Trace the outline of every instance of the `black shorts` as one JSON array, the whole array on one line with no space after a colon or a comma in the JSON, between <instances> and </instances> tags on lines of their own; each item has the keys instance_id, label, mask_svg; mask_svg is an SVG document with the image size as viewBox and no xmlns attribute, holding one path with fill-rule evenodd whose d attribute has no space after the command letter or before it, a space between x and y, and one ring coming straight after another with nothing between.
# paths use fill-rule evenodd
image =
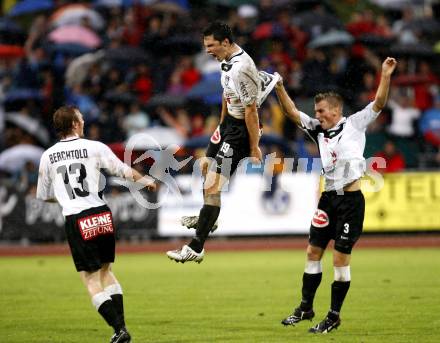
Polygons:
<instances>
[{"instance_id":1,"label":"black shorts","mask_svg":"<svg viewBox=\"0 0 440 343\"><path fill-rule=\"evenodd\" d=\"M216 165L212 167L215 168L216 172L230 178L236 170L240 162L241 161L250 156L250 151L249 136L245 120L237 119L230 115L226 115L223 122L216 130L211 137L206 154L207 157L215 159Z\"/></svg>"},{"instance_id":2,"label":"black shorts","mask_svg":"<svg viewBox=\"0 0 440 343\"><path fill-rule=\"evenodd\" d=\"M346 192L342 195L338 195L335 191L323 192L319 201L318 207L311 222L309 244L325 249L328 243L331 239L335 239L335 250L346 254L350 254L353 247L362 233L365 209L365 200L361 190L352 192Z\"/></svg>"},{"instance_id":3,"label":"black shorts","mask_svg":"<svg viewBox=\"0 0 440 343\"><path fill-rule=\"evenodd\" d=\"M114 262L115 256L115 230L111 212L107 205L91 208L83 211L77 214L66 216L66 221L65 225L66 235L68 241L75 266L78 271L86 271L91 272L99 270L103 264Z\"/></svg>"}]
</instances>

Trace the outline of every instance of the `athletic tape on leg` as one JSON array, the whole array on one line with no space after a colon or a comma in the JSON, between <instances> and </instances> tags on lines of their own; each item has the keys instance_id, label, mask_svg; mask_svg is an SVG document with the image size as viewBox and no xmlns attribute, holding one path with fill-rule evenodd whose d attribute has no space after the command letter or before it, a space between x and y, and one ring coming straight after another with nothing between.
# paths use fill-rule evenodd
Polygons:
<instances>
[{"instance_id":1,"label":"athletic tape on leg","mask_svg":"<svg viewBox=\"0 0 440 343\"><path fill-rule=\"evenodd\" d=\"M121 286L119 283L115 283L117 284L112 284L104 288L104 291L110 296L116 294L123 294Z\"/></svg>"},{"instance_id":2,"label":"athletic tape on leg","mask_svg":"<svg viewBox=\"0 0 440 343\"><path fill-rule=\"evenodd\" d=\"M350 281L351 279L350 266L345 266L343 267L334 267L334 280L337 281Z\"/></svg>"},{"instance_id":3,"label":"athletic tape on leg","mask_svg":"<svg viewBox=\"0 0 440 343\"><path fill-rule=\"evenodd\" d=\"M105 302L109 300L111 301L111 297L104 291L102 292L100 292L94 295L91 300L94 307L95 307L97 311L101 305Z\"/></svg>"},{"instance_id":4,"label":"athletic tape on leg","mask_svg":"<svg viewBox=\"0 0 440 343\"><path fill-rule=\"evenodd\" d=\"M304 272L308 274L317 274L322 273L322 266L321 261L315 261L307 260L306 263Z\"/></svg>"}]
</instances>

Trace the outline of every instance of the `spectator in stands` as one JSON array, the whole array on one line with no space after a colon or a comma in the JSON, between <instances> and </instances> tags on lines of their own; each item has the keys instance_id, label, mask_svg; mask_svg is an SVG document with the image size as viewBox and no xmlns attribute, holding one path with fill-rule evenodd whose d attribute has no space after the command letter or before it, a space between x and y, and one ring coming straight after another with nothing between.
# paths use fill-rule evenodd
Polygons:
<instances>
[{"instance_id":1,"label":"spectator in stands","mask_svg":"<svg viewBox=\"0 0 440 343\"><path fill-rule=\"evenodd\" d=\"M142 13L143 14L142 9L137 6L134 8L129 8L124 16L124 25L122 31L122 35L123 41L129 45L134 46L138 46L142 40L145 28L144 29Z\"/></svg>"},{"instance_id":2,"label":"spectator in stands","mask_svg":"<svg viewBox=\"0 0 440 343\"><path fill-rule=\"evenodd\" d=\"M181 72L180 76L184 91L187 91L200 81L201 77L200 73L194 66L192 58L188 56L183 56L181 59L180 63L178 64L178 68Z\"/></svg>"},{"instance_id":3,"label":"spectator in stands","mask_svg":"<svg viewBox=\"0 0 440 343\"><path fill-rule=\"evenodd\" d=\"M414 137L415 133L415 128L414 121L420 117L420 110L414 107L413 103L413 99L409 96L405 94L398 94L388 100L388 105L391 109L391 123L388 129L389 133L395 136L403 138L410 138Z\"/></svg>"},{"instance_id":4,"label":"spectator in stands","mask_svg":"<svg viewBox=\"0 0 440 343\"><path fill-rule=\"evenodd\" d=\"M365 106L370 102L374 100L376 85L376 81L374 72L370 71L367 71L363 76L363 80L362 87L358 96L357 102L359 107L363 107Z\"/></svg>"},{"instance_id":5,"label":"spectator in stands","mask_svg":"<svg viewBox=\"0 0 440 343\"><path fill-rule=\"evenodd\" d=\"M414 89L415 107L422 111L425 111L433 106L433 96L437 90L440 84L440 80L433 72L430 65L427 61L421 61L418 65L418 72L415 76L419 81L414 84Z\"/></svg>"},{"instance_id":6,"label":"spectator in stands","mask_svg":"<svg viewBox=\"0 0 440 343\"><path fill-rule=\"evenodd\" d=\"M391 28L393 32L397 37L400 42L405 44L418 42L419 40L416 33L412 30L410 24L414 18L414 10L410 7L405 7L402 11L402 16L400 20L395 21Z\"/></svg>"},{"instance_id":7,"label":"spectator in stands","mask_svg":"<svg viewBox=\"0 0 440 343\"><path fill-rule=\"evenodd\" d=\"M100 111L97 105L92 96L90 96L88 90L81 85L77 83L73 88L70 98L68 101L70 104L74 105L80 109L84 116L84 119L87 124L93 121L98 119Z\"/></svg>"},{"instance_id":8,"label":"spectator in stands","mask_svg":"<svg viewBox=\"0 0 440 343\"><path fill-rule=\"evenodd\" d=\"M386 38L391 38L393 37L393 33L388 21L387 17L385 15L381 14L376 17L376 22L375 29L374 27L372 34L380 36Z\"/></svg>"},{"instance_id":9,"label":"spectator in stands","mask_svg":"<svg viewBox=\"0 0 440 343\"><path fill-rule=\"evenodd\" d=\"M364 11L354 12L351 17L350 22L346 26L347 31L351 33L353 36L358 37L367 34L373 34L376 29L376 25L373 14L369 9Z\"/></svg>"},{"instance_id":10,"label":"spectator in stands","mask_svg":"<svg viewBox=\"0 0 440 343\"><path fill-rule=\"evenodd\" d=\"M328 86L330 82L333 86L335 81L336 80L329 78L329 63L327 58L323 51L314 49L309 49L306 58L303 63L302 67L303 71L303 78L301 82L303 88L305 93L309 96L318 92L323 83ZM321 80L319 84L317 81ZM326 78L323 80L322 78Z\"/></svg>"},{"instance_id":11,"label":"spectator in stands","mask_svg":"<svg viewBox=\"0 0 440 343\"><path fill-rule=\"evenodd\" d=\"M153 93L153 82L150 75L149 67L145 64L139 64L136 68L136 76L135 80L133 84L133 89L138 93L138 99L142 104L146 104L151 97Z\"/></svg>"},{"instance_id":12,"label":"spectator in stands","mask_svg":"<svg viewBox=\"0 0 440 343\"><path fill-rule=\"evenodd\" d=\"M405 159L403 155L397 148L393 140L387 140L384 145L383 150L376 153L373 157L384 159L386 164L384 168L379 168L377 162L373 162L371 165L372 169L380 172L387 173L399 172L405 169Z\"/></svg>"},{"instance_id":13,"label":"spectator in stands","mask_svg":"<svg viewBox=\"0 0 440 343\"><path fill-rule=\"evenodd\" d=\"M128 138L139 132L146 129L150 125L150 121L149 117L147 113L141 110L139 103L135 102L131 104L129 114L123 118L123 126Z\"/></svg>"},{"instance_id":14,"label":"spectator in stands","mask_svg":"<svg viewBox=\"0 0 440 343\"><path fill-rule=\"evenodd\" d=\"M437 95L434 99L434 106L423 113L423 115L419 123L419 127L420 131L424 138L426 142L437 148L440 147L440 95Z\"/></svg>"},{"instance_id":15,"label":"spectator in stands","mask_svg":"<svg viewBox=\"0 0 440 343\"><path fill-rule=\"evenodd\" d=\"M19 176L25 165L29 162L38 166L41 156L44 151L38 144L34 135L24 129L18 127L12 126L5 129L5 144L7 148L0 152L0 171L6 173L15 178Z\"/></svg>"},{"instance_id":16,"label":"spectator in stands","mask_svg":"<svg viewBox=\"0 0 440 343\"><path fill-rule=\"evenodd\" d=\"M189 90L196 84L200 81L201 77L200 72L195 68L191 57L185 56L180 59L170 78L170 83L168 87L168 93L179 95L185 94Z\"/></svg>"},{"instance_id":17,"label":"spectator in stands","mask_svg":"<svg viewBox=\"0 0 440 343\"><path fill-rule=\"evenodd\" d=\"M204 135L204 119L202 114L195 114L191 119L191 137L196 137Z\"/></svg>"}]
</instances>

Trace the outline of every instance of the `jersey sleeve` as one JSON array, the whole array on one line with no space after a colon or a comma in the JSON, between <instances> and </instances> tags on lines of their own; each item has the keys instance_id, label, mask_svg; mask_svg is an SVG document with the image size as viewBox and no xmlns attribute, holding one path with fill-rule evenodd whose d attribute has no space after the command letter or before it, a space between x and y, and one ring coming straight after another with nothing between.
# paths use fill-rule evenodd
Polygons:
<instances>
[{"instance_id":1,"label":"jersey sleeve","mask_svg":"<svg viewBox=\"0 0 440 343\"><path fill-rule=\"evenodd\" d=\"M299 111L301 123L301 128L305 130L315 130L320 123L319 122L317 119L312 118L305 113L300 111Z\"/></svg>"},{"instance_id":2,"label":"jersey sleeve","mask_svg":"<svg viewBox=\"0 0 440 343\"><path fill-rule=\"evenodd\" d=\"M100 163L100 168L105 169L112 175L120 177L124 177L125 173L130 170L130 167L119 159L108 146L102 143L98 142L98 154Z\"/></svg>"},{"instance_id":3,"label":"jersey sleeve","mask_svg":"<svg viewBox=\"0 0 440 343\"><path fill-rule=\"evenodd\" d=\"M42 200L50 200L55 198L53 190L53 186L50 175L49 166L49 162L46 154L43 154L40 160L39 170L38 181L37 185L36 198Z\"/></svg>"},{"instance_id":4,"label":"jersey sleeve","mask_svg":"<svg viewBox=\"0 0 440 343\"><path fill-rule=\"evenodd\" d=\"M322 130L321 126L320 125L319 120L312 118L305 113L300 111L299 112L301 124L300 128L307 133L312 140L317 144L318 144L318 135Z\"/></svg>"},{"instance_id":5,"label":"jersey sleeve","mask_svg":"<svg viewBox=\"0 0 440 343\"><path fill-rule=\"evenodd\" d=\"M259 90L258 83L259 85L259 81L257 71L248 66L240 66L237 70L232 73L232 80L234 83L240 99L243 105L247 106L257 102Z\"/></svg>"},{"instance_id":6,"label":"jersey sleeve","mask_svg":"<svg viewBox=\"0 0 440 343\"><path fill-rule=\"evenodd\" d=\"M366 130L367 126L377 118L381 111L375 112L373 109L374 102L370 102L364 109L353 114L349 117L348 116L348 121L350 121L354 127L360 130Z\"/></svg>"}]
</instances>

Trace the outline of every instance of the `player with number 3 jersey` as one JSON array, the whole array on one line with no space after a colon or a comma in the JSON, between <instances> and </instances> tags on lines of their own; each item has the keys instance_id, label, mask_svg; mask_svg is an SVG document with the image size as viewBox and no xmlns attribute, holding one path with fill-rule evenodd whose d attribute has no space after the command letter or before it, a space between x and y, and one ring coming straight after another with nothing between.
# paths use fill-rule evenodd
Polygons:
<instances>
[{"instance_id":1,"label":"player with number 3 jersey","mask_svg":"<svg viewBox=\"0 0 440 343\"><path fill-rule=\"evenodd\" d=\"M393 58L387 57L382 64L381 77L374 101L361 110L348 117L343 117L343 99L339 94L332 92L319 93L315 97L315 119L309 116L297 108L294 102L289 96L281 81L277 83L276 90L279 102L285 115L307 133L314 142L318 145L322 164L322 171L325 181L325 190L321 195L316 211L311 222L306 264L303 275L302 297L300 305L286 318L282 320L282 325L295 325L305 319L311 320L315 314L313 308L314 297L322 278L322 270L321 259L330 240L334 240L333 262L334 270L334 281L331 287L331 299L330 310L322 321L309 329L309 333L325 334L340 326L340 312L351 283L350 263L352 250L362 233L365 209L365 200L360 187L365 168L365 160L363 156L366 142L366 130L368 125L376 119L387 102L392 74L398 62Z\"/></svg>"}]
</instances>

